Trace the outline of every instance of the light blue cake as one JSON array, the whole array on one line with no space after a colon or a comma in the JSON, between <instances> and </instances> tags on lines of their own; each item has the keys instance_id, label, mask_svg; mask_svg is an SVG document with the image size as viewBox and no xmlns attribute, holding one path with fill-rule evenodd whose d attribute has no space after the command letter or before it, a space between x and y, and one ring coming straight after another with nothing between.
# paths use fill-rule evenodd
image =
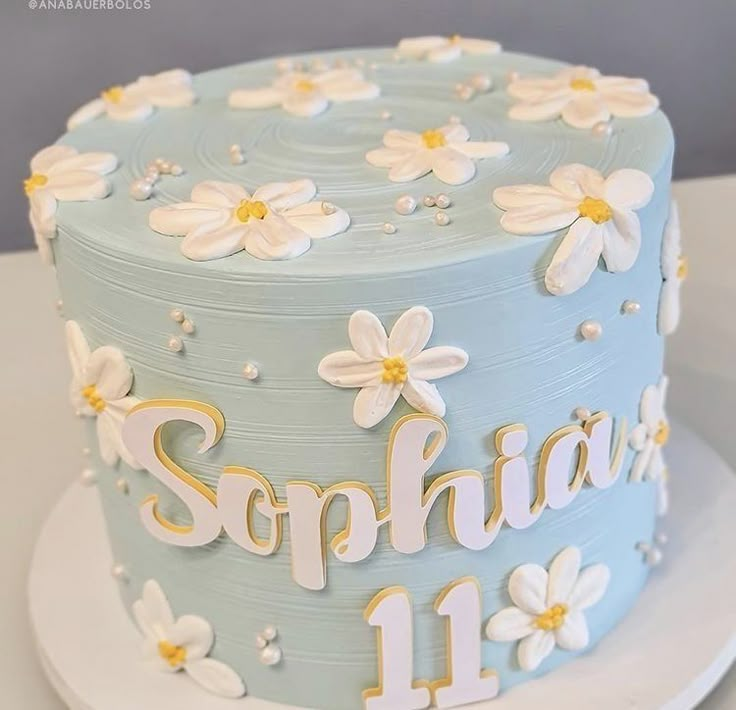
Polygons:
<instances>
[{"instance_id":1,"label":"light blue cake","mask_svg":"<svg viewBox=\"0 0 736 710\"><path fill-rule=\"evenodd\" d=\"M194 76L172 71L109 90L75 117L59 145L74 148L38 156L26 185L38 244L55 261L75 376L72 397L90 429L90 461L107 519L122 601L144 628L164 592L176 616L195 615L201 624L154 640L152 662L187 673L211 692L326 710L400 707L378 668L380 636L365 618L383 590L404 587L413 603L413 679L431 681L447 677L446 624L432 605L451 582L474 577L482 594L481 663L496 672L501 692L546 673L596 645L633 605L657 556L656 514L665 510L663 338L676 322L676 283L685 275L669 204L673 140L669 123L643 81L609 77L544 59L499 50L494 44L454 37L404 41L396 49L361 49L254 62ZM556 432L573 436L604 411L613 420L613 437L625 444L620 474L609 488L572 481L574 501L544 510L533 525L504 523L492 545L469 550L447 524L447 496L440 497L429 515L425 548L412 553L397 550L383 525L374 550L360 562L341 561L328 549L324 586L293 577L295 539L282 509L283 538L273 554L252 554L224 532L213 540L171 545L153 536L140 517L151 495L159 496L156 515L183 536L192 519L180 495L139 464L137 433L125 421L154 401L193 401L224 418L223 438L201 454L202 428L181 422L165 426L161 447L214 495L226 465L258 471L283 507L287 482L308 481L323 489L352 480L372 490L380 510L388 499L386 462L391 430L414 420L448 428L449 440L427 476L474 469L485 479L486 511L492 511L500 429L525 425L531 490L535 493L543 444ZM542 609L524 607L552 564L550 586L567 564L570 589L558 600L549 590ZM326 516L327 541L346 527L346 501L337 495ZM248 531L268 539L267 497L256 495ZM411 707L443 704L435 687ZM578 599L583 578L597 589L584 604ZM517 607L514 628L498 612Z\"/></svg>"}]
</instances>

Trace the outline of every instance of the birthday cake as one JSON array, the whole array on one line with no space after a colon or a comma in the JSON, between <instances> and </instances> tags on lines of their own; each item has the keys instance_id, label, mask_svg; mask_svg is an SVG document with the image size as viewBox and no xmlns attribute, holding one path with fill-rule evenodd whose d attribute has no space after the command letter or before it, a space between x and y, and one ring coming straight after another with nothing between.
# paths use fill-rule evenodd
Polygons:
<instances>
[{"instance_id":1,"label":"birthday cake","mask_svg":"<svg viewBox=\"0 0 736 710\"><path fill-rule=\"evenodd\" d=\"M199 75L176 69L108 88L70 117L68 134L33 158L25 185L36 244L58 277L72 377L70 397L90 436L83 482L96 485L107 521L120 596L141 636L140 658L153 672L175 672L196 693L255 698L281 705L332 710L413 710L481 703L591 651L633 605L659 555L658 518L667 508L664 337L678 325L678 288L686 273L670 186L674 142L670 126L644 79L603 75L594 69L508 52L492 41L454 36L403 39L396 48L337 51L253 62Z\"/></svg>"}]
</instances>

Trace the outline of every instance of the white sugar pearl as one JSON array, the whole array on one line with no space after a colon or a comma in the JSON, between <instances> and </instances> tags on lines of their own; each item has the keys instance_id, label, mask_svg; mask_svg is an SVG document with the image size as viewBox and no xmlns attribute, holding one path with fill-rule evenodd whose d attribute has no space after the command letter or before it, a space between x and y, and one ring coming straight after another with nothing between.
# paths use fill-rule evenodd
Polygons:
<instances>
[{"instance_id":1,"label":"white sugar pearl","mask_svg":"<svg viewBox=\"0 0 736 710\"><path fill-rule=\"evenodd\" d=\"M399 197L394 204L394 208L397 213L401 215L411 215L417 208L417 200L412 196L407 194Z\"/></svg>"},{"instance_id":2,"label":"white sugar pearl","mask_svg":"<svg viewBox=\"0 0 736 710\"><path fill-rule=\"evenodd\" d=\"M601 336L603 331L602 326L598 321L592 320L585 320L580 326L580 334L585 340L592 341L598 340Z\"/></svg>"},{"instance_id":3,"label":"white sugar pearl","mask_svg":"<svg viewBox=\"0 0 736 710\"><path fill-rule=\"evenodd\" d=\"M663 558L663 554L660 549L655 547L651 547L645 554L645 558L648 565L653 567L659 565Z\"/></svg>"},{"instance_id":4,"label":"white sugar pearl","mask_svg":"<svg viewBox=\"0 0 736 710\"><path fill-rule=\"evenodd\" d=\"M56 302L56 307L57 311L61 312L63 309L63 300L59 299Z\"/></svg>"},{"instance_id":5,"label":"white sugar pearl","mask_svg":"<svg viewBox=\"0 0 736 710\"><path fill-rule=\"evenodd\" d=\"M509 83L514 82L520 79L520 74L518 71L512 70L507 73L506 78Z\"/></svg>"},{"instance_id":6,"label":"white sugar pearl","mask_svg":"<svg viewBox=\"0 0 736 710\"><path fill-rule=\"evenodd\" d=\"M159 179L160 175L159 170L155 167L148 166L145 172L143 179L148 182L155 183Z\"/></svg>"},{"instance_id":7,"label":"white sugar pearl","mask_svg":"<svg viewBox=\"0 0 736 710\"><path fill-rule=\"evenodd\" d=\"M157 157L153 162L156 167L161 171L163 166L168 162L162 157Z\"/></svg>"},{"instance_id":8,"label":"white sugar pearl","mask_svg":"<svg viewBox=\"0 0 736 710\"><path fill-rule=\"evenodd\" d=\"M622 305L622 310L624 314L631 315L639 313L641 309L641 305L639 302L631 300L626 300Z\"/></svg>"},{"instance_id":9,"label":"white sugar pearl","mask_svg":"<svg viewBox=\"0 0 736 710\"><path fill-rule=\"evenodd\" d=\"M91 468L87 468L82 471L80 478L80 482L85 486L92 486L96 484L97 480L97 475L95 471Z\"/></svg>"},{"instance_id":10,"label":"white sugar pearl","mask_svg":"<svg viewBox=\"0 0 736 710\"><path fill-rule=\"evenodd\" d=\"M276 68L278 72L283 73L289 72L293 69L294 63L292 59L287 57L283 57L276 60Z\"/></svg>"},{"instance_id":11,"label":"white sugar pearl","mask_svg":"<svg viewBox=\"0 0 736 710\"><path fill-rule=\"evenodd\" d=\"M116 580L121 581L128 581L128 576L126 568L121 564L115 564L111 569L111 574Z\"/></svg>"},{"instance_id":12,"label":"white sugar pearl","mask_svg":"<svg viewBox=\"0 0 736 710\"><path fill-rule=\"evenodd\" d=\"M436 206L441 209L445 209L451 206L451 200L449 196L443 193L441 193L436 196L435 201Z\"/></svg>"},{"instance_id":13,"label":"white sugar pearl","mask_svg":"<svg viewBox=\"0 0 736 710\"><path fill-rule=\"evenodd\" d=\"M126 479L120 477L116 482L116 486L118 490L122 493L126 495L129 493L129 485Z\"/></svg>"},{"instance_id":14,"label":"white sugar pearl","mask_svg":"<svg viewBox=\"0 0 736 710\"><path fill-rule=\"evenodd\" d=\"M169 314L172 320L178 323L182 323L185 319L185 314L182 308L173 308Z\"/></svg>"},{"instance_id":15,"label":"white sugar pearl","mask_svg":"<svg viewBox=\"0 0 736 710\"><path fill-rule=\"evenodd\" d=\"M382 226L382 230L385 234L389 235L394 234L396 233L397 229L395 225L389 222L385 222Z\"/></svg>"},{"instance_id":16,"label":"white sugar pearl","mask_svg":"<svg viewBox=\"0 0 736 710\"><path fill-rule=\"evenodd\" d=\"M425 196L424 196L422 201L425 207L431 207L435 206L436 202L435 197L431 195L427 195Z\"/></svg>"},{"instance_id":17,"label":"white sugar pearl","mask_svg":"<svg viewBox=\"0 0 736 710\"><path fill-rule=\"evenodd\" d=\"M383 110L380 115L381 119L386 120L390 120L392 117L392 113L387 110Z\"/></svg>"},{"instance_id":18,"label":"white sugar pearl","mask_svg":"<svg viewBox=\"0 0 736 710\"><path fill-rule=\"evenodd\" d=\"M446 212L442 211L438 211L435 215L434 218L435 223L439 226L446 226L450 224L451 220L450 216Z\"/></svg>"},{"instance_id":19,"label":"white sugar pearl","mask_svg":"<svg viewBox=\"0 0 736 710\"><path fill-rule=\"evenodd\" d=\"M195 326L192 321L188 319L184 319L181 323L181 327L183 331L187 334L192 334L195 330Z\"/></svg>"},{"instance_id":20,"label":"white sugar pearl","mask_svg":"<svg viewBox=\"0 0 736 710\"><path fill-rule=\"evenodd\" d=\"M246 363L243 368L243 375L246 379L251 380L256 380L259 376L259 369L255 364L251 363Z\"/></svg>"},{"instance_id":21,"label":"white sugar pearl","mask_svg":"<svg viewBox=\"0 0 736 710\"><path fill-rule=\"evenodd\" d=\"M361 68L365 66L366 62L364 58L360 57L359 57L355 59L355 63L356 67Z\"/></svg>"},{"instance_id":22,"label":"white sugar pearl","mask_svg":"<svg viewBox=\"0 0 736 710\"><path fill-rule=\"evenodd\" d=\"M82 454L85 456L89 456L91 453L91 449L88 447L84 447L82 450Z\"/></svg>"},{"instance_id":23,"label":"white sugar pearl","mask_svg":"<svg viewBox=\"0 0 736 710\"><path fill-rule=\"evenodd\" d=\"M472 76L469 81L471 87L479 92L486 92L492 87L492 82L491 77L485 74L480 73Z\"/></svg>"},{"instance_id":24,"label":"white sugar pearl","mask_svg":"<svg viewBox=\"0 0 736 710\"><path fill-rule=\"evenodd\" d=\"M282 660L282 651L277 645L269 645L260 652L260 660L264 665L271 666L277 665Z\"/></svg>"},{"instance_id":25,"label":"white sugar pearl","mask_svg":"<svg viewBox=\"0 0 736 710\"><path fill-rule=\"evenodd\" d=\"M255 644L257 649L265 649L268 645L268 640L260 633L256 635Z\"/></svg>"},{"instance_id":26,"label":"white sugar pearl","mask_svg":"<svg viewBox=\"0 0 736 710\"><path fill-rule=\"evenodd\" d=\"M337 210L337 206L330 202L323 201L321 204L321 210L323 214L328 216L334 214Z\"/></svg>"},{"instance_id":27,"label":"white sugar pearl","mask_svg":"<svg viewBox=\"0 0 736 710\"><path fill-rule=\"evenodd\" d=\"M172 163L169 161L163 160L159 167L160 172L164 174L170 174L172 169Z\"/></svg>"},{"instance_id":28,"label":"white sugar pearl","mask_svg":"<svg viewBox=\"0 0 736 710\"><path fill-rule=\"evenodd\" d=\"M475 91L473 87L468 85L457 85L455 92L458 98L464 101L468 101L474 97Z\"/></svg>"},{"instance_id":29,"label":"white sugar pearl","mask_svg":"<svg viewBox=\"0 0 736 710\"><path fill-rule=\"evenodd\" d=\"M581 421L586 421L590 418L592 414L589 408L582 407L577 407L574 411L575 418Z\"/></svg>"},{"instance_id":30,"label":"white sugar pearl","mask_svg":"<svg viewBox=\"0 0 736 710\"><path fill-rule=\"evenodd\" d=\"M601 121L593 125L592 131L595 136L602 137L606 137L612 135L612 127L610 123Z\"/></svg>"},{"instance_id":31,"label":"white sugar pearl","mask_svg":"<svg viewBox=\"0 0 736 710\"><path fill-rule=\"evenodd\" d=\"M457 115L451 115L448 120L449 123L455 125L460 124L462 121L461 117Z\"/></svg>"},{"instance_id":32,"label":"white sugar pearl","mask_svg":"<svg viewBox=\"0 0 736 710\"><path fill-rule=\"evenodd\" d=\"M668 541L668 537L666 533L662 532L659 532L655 537L656 542L660 544L666 544Z\"/></svg>"},{"instance_id":33,"label":"white sugar pearl","mask_svg":"<svg viewBox=\"0 0 736 710\"><path fill-rule=\"evenodd\" d=\"M143 201L149 199L153 191L153 187L152 183L143 179L137 179L130 184L129 193L132 198L138 201Z\"/></svg>"},{"instance_id":34,"label":"white sugar pearl","mask_svg":"<svg viewBox=\"0 0 736 710\"><path fill-rule=\"evenodd\" d=\"M182 339L180 337L172 335L168 340L167 347L173 352L180 352L183 350L184 346Z\"/></svg>"},{"instance_id":35,"label":"white sugar pearl","mask_svg":"<svg viewBox=\"0 0 736 710\"><path fill-rule=\"evenodd\" d=\"M180 176L184 174L184 169L181 165L177 164L173 164L170 171L171 175L176 176Z\"/></svg>"},{"instance_id":36,"label":"white sugar pearl","mask_svg":"<svg viewBox=\"0 0 736 710\"><path fill-rule=\"evenodd\" d=\"M267 625L262 632L262 636L269 642L274 640L277 638L278 632L274 625Z\"/></svg>"}]
</instances>

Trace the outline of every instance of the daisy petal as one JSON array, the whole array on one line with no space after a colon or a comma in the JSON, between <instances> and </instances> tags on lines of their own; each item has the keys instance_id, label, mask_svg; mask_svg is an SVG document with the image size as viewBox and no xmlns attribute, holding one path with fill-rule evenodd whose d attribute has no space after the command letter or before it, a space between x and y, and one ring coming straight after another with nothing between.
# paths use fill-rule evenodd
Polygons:
<instances>
[{"instance_id":1,"label":"daisy petal","mask_svg":"<svg viewBox=\"0 0 736 710\"><path fill-rule=\"evenodd\" d=\"M511 606L504 609L492 616L487 623L485 632L488 639L501 642L510 641L514 641L525 637L536 631L533 623L534 617L515 606Z\"/></svg>"},{"instance_id":2,"label":"daisy petal","mask_svg":"<svg viewBox=\"0 0 736 710\"><path fill-rule=\"evenodd\" d=\"M573 163L555 169L550 176L550 185L573 200L581 201L587 196L598 198L604 197L605 181L600 172L583 164Z\"/></svg>"},{"instance_id":3,"label":"daisy petal","mask_svg":"<svg viewBox=\"0 0 736 710\"><path fill-rule=\"evenodd\" d=\"M664 419L664 404L662 395L659 388L655 385L648 385L643 391L640 403L640 420L654 433L659 425L660 420Z\"/></svg>"},{"instance_id":4,"label":"daisy petal","mask_svg":"<svg viewBox=\"0 0 736 710\"><path fill-rule=\"evenodd\" d=\"M676 331L679 324L681 308L679 295L680 287L680 282L676 276L663 282L662 288L660 294L660 299L658 311L658 332L662 335L669 335Z\"/></svg>"},{"instance_id":5,"label":"daisy petal","mask_svg":"<svg viewBox=\"0 0 736 710\"><path fill-rule=\"evenodd\" d=\"M500 187L494 190L492 198L494 203L500 208L504 210L520 207L534 207L540 203L555 205L558 212L577 212L577 201L563 195L554 187L529 184Z\"/></svg>"},{"instance_id":6,"label":"daisy petal","mask_svg":"<svg viewBox=\"0 0 736 710\"><path fill-rule=\"evenodd\" d=\"M103 461L109 466L115 466L120 458L119 452L123 445L121 433L113 417L103 411L96 416L96 429L100 454Z\"/></svg>"},{"instance_id":7,"label":"daisy petal","mask_svg":"<svg viewBox=\"0 0 736 710\"><path fill-rule=\"evenodd\" d=\"M562 626L554 631L554 638L557 645L561 648L568 651L578 651L583 649L589 644L589 635L587 623L584 614L579 611L572 610L566 614L564 622Z\"/></svg>"},{"instance_id":8,"label":"daisy petal","mask_svg":"<svg viewBox=\"0 0 736 710\"><path fill-rule=\"evenodd\" d=\"M54 237L56 232L56 222L55 217L58 206L57 201L51 190L43 189L36 189L30 196L29 201L31 214L31 218L34 229L49 239Z\"/></svg>"},{"instance_id":9,"label":"daisy petal","mask_svg":"<svg viewBox=\"0 0 736 710\"><path fill-rule=\"evenodd\" d=\"M672 200L670 206L670 210L663 237L661 256L661 270L665 279L672 279L676 277L680 262L680 258L682 254L681 243L681 232L679 212L678 206L676 201Z\"/></svg>"},{"instance_id":10,"label":"daisy petal","mask_svg":"<svg viewBox=\"0 0 736 710\"><path fill-rule=\"evenodd\" d=\"M350 216L343 210L338 208L332 214L326 215L323 211L321 202L312 202L286 211L282 214L291 224L307 234L313 239L320 239L333 236L346 231L350 224Z\"/></svg>"},{"instance_id":11,"label":"daisy petal","mask_svg":"<svg viewBox=\"0 0 736 710\"><path fill-rule=\"evenodd\" d=\"M193 187L191 194L191 200L195 203L201 203L205 205L231 209L236 207L243 200L251 199L249 193L241 186L234 183L222 181L207 180L200 182Z\"/></svg>"},{"instance_id":12,"label":"daisy petal","mask_svg":"<svg viewBox=\"0 0 736 710\"><path fill-rule=\"evenodd\" d=\"M257 258L265 260L281 260L295 258L308 251L311 245L311 240L307 234L290 223L280 215L269 213L263 220L250 220L245 235L245 248L248 253Z\"/></svg>"},{"instance_id":13,"label":"daisy petal","mask_svg":"<svg viewBox=\"0 0 736 710\"><path fill-rule=\"evenodd\" d=\"M632 429L629 439L629 444L635 451L641 451L645 445L648 434L646 424L640 423Z\"/></svg>"},{"instance_id":14,"label":"daisy petal","mask_svg":"<svg viewBox=\"0 0 736 710\"><path fill-rule=\"evenodd\" d=\"M109 346L102 346L90 354L85 371L85 378L88 383L95 385L100 396L105 400L116 400L121 399L129 393L133 382L133 373L122 352L117 348Z\"/></svg>"},{"instance_id":15,"label":"daisy petal","mask_svg":"<svg viewBox=\"0 0 736 710\"><path fill-rule=\"evenodd\" d=\"M569 201L557 198L548 200L528 206L512 208L502 215L500 223L504 230L513 234L522 235L540 235L557 231L573 224L579 217L577 206L571 205ZM508 191L499 196L502 200L523 199L517 196L512 198ZM494 201L497 195L494 191Z\"/></svg>"},{"instance_id":16,"label":"daisy petal","mask_svg":"<svg viewBox=\"0 0 736 710\"><path fill-rule=\"evenodd\" d=\"M264 108L268 108L280 105L285 100L285 92L281 89L270 87L250 89L236 89L229 93L228 100L228 105L233 108L257 109Z\"/></svg>"},{"instance_id":17,"label":"daisy petal","mask_svg":"<svg viewBox=\"0 0 736 710\"><path fill-rule=\"evenodd\" d=\"M459 185L468 182L476 174L476 167L474 162L463 153L451 147L433 149L431 156L432 159L431 164L434 175L443 182L453 185Z\"/></svg>"},{"instance_id":18,"label":"daisy petal","mask_svg":"<svg viewBox=\"0 0 736 710\"><path fill-rule=\"evenodd\" d=\"M154 108L148 100L141 97L130 96L117 103L106 103L106 108L108 116L113 120L126 121L142 121L149 117L153 112Z\"/></svg>"},{"instance_id":19,"label":"daisy petal","mask_svg":"<svg viewBox=\"0 0 736 710\"><path fill-rule=\"evenodd\" d=\"M498 42L482 39L461 37L455 41L461 47L462 51L472 55L482 55L495 54L501 51L501 46Z\"/></svg>"},{"instance_id":20,"label":"daisy petal","mask_svg":"<svg viewBox=\"0 0 736 710\"><path fill-rule=\"evenodd\" d=\"M84 382L85 371L90 358L90 349L87 341L79 325L76 321L71 320L66 322L65 326L67 351L73 375L73 379L83 387L91 383Z\"/></svg>"},{"instance_id":21,"label":"daisy petal","mask_svg":"<svg viewBox=\"0 0 736 710\"><path fill-rule=\"evenodd\" d=\"M353 417L356 424L362 428L369 429L381 422L392 410L401 393L401 385L380 384L376 386L366 387L360 390L356 396L353 409Z\"/></svg>"},{"instance_id":22,"label":"daisy petal","mask_svg":"<svg viewBox=\"0 0 736 710\"><path fill-rule=\"evenodd\" d=\"M421 135L415 132L393 129L389 129L385 134L383 140L384 145L388 148L400 149L406 151L413 151L424 147Z\"/></svg>"},{"instance_id":23,"label":"daisy petal","mask_svg":"<svg viewBox=\"0 0 736 710\"><path fill-rule=\"evenodd\" d=\"M468 354L460 348L449 346L440 346L423 350L410 360L410 373L413 379L428 380L440 379L455 373L465 368L468 362Z\"/></svg>"},{"instance_id":24,"label":"daisy petal","mask_svg":"<svg viewBox=\"0 0 736 710\"><path fill-rule=\"evenodd\" d=\"M611 174L605 181L604 198L607 202L616 208L626 210L638 210L650 202L654 192L654 184L651 178L642 171L634 169L619 169Z\"/></svg>"},{"instance_id":25,"label":"daisy petal","mask_svg":"<svg viewBox=\"0 0 736 710\"><path fill-rule=\"evenodd\" d=\"M558 604L566 604L580 573L581 555L579 548L570 546L562 550L554 559L549 568L549 578L546 603L548 608Z\"/></svg>"},{"instance_id":26,"label":"daisy petal","mask_svg":"<svg viewBox=\"0 0 736 710\"><path fill-rule=\"evenodd\" d=\"M602 230L591 219L583 218L577 220L570 228L557 249L545 274L545 284L548 291L555 295L563 295L573 293L587 283L597 266L603 247L603 241Z\"/></svg>"},{"instance_id":27,"label":"daisy petal","mask_svg":"<svg viewBox=\"0 0 736 710\"><path fill-rule=\"evenodd\" d=\"M189 615L185 615L178 618L168 632L168 641L174 645L185 647L187 654L187 663L206 657L214 644L214 633L211 625L201 617Z\"/></svg>"},{"instance_id":28,"label":"daisy petal","mask_svg":"<svg viewBox=\"0 0 736 710\"><path fill-rule=\"evenodd\" d=\"M633 461L629 480L633 482L642 482L647 476L655 445L652 439L648 438L645 443L643 448Z\"/></svg>"},{"instance_id":29,"label":"daisy petal","mask_svg":"<svg viewBox=\"0 0 736 710\"><path fill-rule=\"evenodd\" d=\"M541 663L552 651L555 645L555 638L552 632L537 630L519 642L517 653L518 662L522 670L529 672L537 669Z\"/></svg>"},{"instance_id":30,"label":"daisy petal","mask_svg":"<svg viewBox=\"0 0 736 710\"><path fill-rule=\"evenodd\" d=\"M200 227L206 225L211 229L215 229L224 225L230 218L230 210L202 203L186 202L155 208L149 214L149 225L151 229L161 234L173 236L183 236Z\"/></svg>"},{"instance_id":31,"label":"daisy petal","mask_svg":"<svg viewBox=\"0 0 736 710\"><path fill-rule=\"evenodd\" d=\"M436 386L423 380L414 378L410 376L402 389L401 394L409 405L416 410L424 413L439 417L444 417L446 412L446 405Z\"/></svg>"},{"instance_id":32,"label":"daisy petal","mask_svg":"<svg viewBox=\"0 0 736 710\"><path fill-rule=\"evenodd\" d=\"M344 80L337 80L322 84L320 88L329 100L335 102L344 102L358 100L366 100L375 98L380 95L380 88L377 84L363 80L346 79Z\"/></svg>"},{"instance_id":33,"label":"daisy petal","mask_svg":"<svg viewBox=\"0 0 736 710\"><path fill-rule=\"evenodd\" d=\"M118 159L114 154L103 152L88 152L80 154L69 156L58 161L48 169L47 174L50 178L60 173L81 170L93 172L102 175L112 172L118 166Z\"/></svg>"},{"instance_id":34,"label":"daisy petal","mask_svg":"<svg viewBox=\"0 0 736 710\"><path fill-rule=\"evenodd\" d=\"M436 47L428 52L426 56L430 62L439 63L446 63L458 59L462 54L462 48L457 44L453 44L448 41L445 45Z\"/></svg>"},{"instance_id":35,"label":"daisy petal","mask_svg":"<svg viewBox=\"0 0 736 710\"><path fill-rule=\"evenodd\" d=\"M105 198L110 192L111 186L105 178L95 173L84 170L66 172L50 176L47 187L59 201L88 201Z\"/></svg>"},{"instance_id":36,"label":"daisy petal","mask_svg":"<svg viewBox=\"0 0 736 710\"><path fill-rule=\"evenodd\" d=\"M152 620L154 624L161 626L166 633L173 626L175 619L168 600L159 584L154 580L148 580L143 587L141 598L145 607L148 617Z\"/></svg>"},{"instance_id":37,"label":"daisy petal","mask_svg":"<svg viewBox=\"0 0 736 710\"><path fill-rule=\"evenodd\" d=\"M187 674L202 687L212 693L227 698L239 698L246 694L246 687L239 675L231 668L222 662L209 658L204 658L186 664L184 668Z\"/></svg>"},{"instance_id":38,"label":"daisy petal","mask_svg":"<svg viewBox=\"0 0 736 710\"><path fill-rule=\"evenodd\" d=\"M600 564L596 564L584 568L577 579L567 600L568 607L573 610L582 611L594 605L602 598L606 591L610 580L610 570L606 565Z\"/></svg>"},{"instance_id":39,"label":"daisy petal","mask_svg":"<svg viewBox=\"0 0 736 710\"><path fill-rule=\"evenodd\" d=\"M468 129L462 124L457 123L455 124L450 124L444 125L437 130L444 136L447 143L459 143L468 141L470 136Z\"/></svg>"},{"instance_id":40,"label":"daisy petal","mask_svg":"<svg viewBox=\"0 0 736 710\"><path fill-rule=\"evenodd\" d=\"M510 576L508 588L511 598L515 605L524 611L535 616L543 613L546 609L546 601L547 587L549 575L544 568L536 564L525 564L516 568Z\"/></svg>"},{"instance_id":41,"label":"daisy petal","mask_svg":"<svg viewBox=\"0 0 736 710\"><path fill-rule=\"evenodd\" d=\"M306 92L304 93L291 93L283 100L283 108L290 113L303 117L311 117L319 114L325 111L329 105L328 99L322 94L318 92Z\"/></svg>"},{"instance_id":42,"label":"daisy petal","mask_svg":"<svg viewBox=\"0 0 736 710\"><path fill-rule=\"evenodd\" d=\"M195 261L207 261L227 257L244 249L244 240L249 230L244 224L232 220L220 227L214 228L210 225L203 225L192 230L185 238L181 245L181 251L184 256Z\"/></svg>"},{"instance_id":43,"label":"daisy petal","mask_svg":"<svg viewBox=\"0 0 736 710\"><path fill-rule=\"evenodd\" d=\"M531 77L518 79L508 84L507 93L512 97L524 102L536 103L547 101L557 101L561 99L568 100L571 94L571 90L568 80L558 78Z\"/></svg>"},{"instance_id":44,"label":"daisy petal","mask_svg":"<svg viewBox=\"0 0 736 710\"><path fill-rule=\"evenodd\" d=\"M389 172L389 179L394 182L408 182L423 176L432 170L432 164L428 150L419 150L410 154L401 160L393 164Z\"/></svg>"},{"instance_id":45,"label":"daisy petal","mask_svg":"<svg viewBox=\"0 0 736 710\"><path fill-rule=\"evenodd\" d=\"M379 148L367 152L365 156L368 163L376 167L389 168L405 160L409 155L406 150L402 149L383 148Z\"/></svg>"},{"instance_id":46,"label":"daisy petal","mask_svg":"<svg viewBox=\"0 0 736 710\"><path fill-rule=\"evenodd\" d=\"M646 116L656 111L659 106L659 101L657 97L649 93L643 93L636 91L605 91L604 94L605 101L610 111L616 116L625 118Z\"/></svg>"},{"instance_id":47,"label":"daisy petal","mask_svg":"<svg viewBox=\"0 0 736 710\"><path fill-rule=\"evenodd\" d=\"M105 103L101 98L97 98L83 105L75 111L72 114L67 120L67 130L71 131L86 123L98 118L104 114L106 110Z\"/></svg>"},{"instance_id":48,"label":"daisy petal","mask_svg":"<svg viewBox=\"0 0 736 710\"><path fill-rule=\"evenodd\" d=\"M391 356L400 356L409 362L418 355L425 347L432 333L433 327L433 316L430 310L421 306L417 306L405 311L394 324L388 339L388 351Z\"/></svg>"},{"instance_id":49,"label":"daisy petal","mask_svg":"<svg viewBox=\"0 0 736 710\"><path fill-rule=\"evenodd\" d=\"M30 163L31 173L47 174L55 164L61 161L72 157L78 154L77 150L70 146L57 144L44 148L34 155Z\"/></svg>"},{"instance_id":50,"label":"daisy petal","mask_svg":"<svg viewBox=\"0 0 736 710\"><path fill-rule=\"evenodd\" d=\"M398 44L397 50L402 55L419 59L423 58L429 51L445 46L448 42L447 37L437 36L422 36L402 39Z\"/></svg>"},{"instance_id":51,"label":"daisy petal","mask_svg":"<svg viewBox=\"0 0 736 710\"><path fill-rule=\"evenodd\" d=\"M613 215L613 219L602 226L603 243L602 254L609 272L624 272L631 268L637 259L641 245L641 230L638 216L632 211L624 211L616 210Z\"/></svg>"},{"instance_id":52,"label":"daisy petal","mask_svg":"<svg viewBox=\"0 0 736 710\"><path fill-rule=\"evenodd\" d=\"M275 209L280 210L291 209L303 205L313 199L317 191L316 186L312 180L306 179L302 179L290 182L268 183L257 189L253 196L253 200L260 200L266 202Z\"/></svg>"},{"instance_id":53,"label":"daisy petal","mask_svg":"<svg viewBox=\"0 0 736 710\"><path fill-rule=\"evenodd\" d=\"M154 642L153 648L157 650L157 642L160 640L155 628L157 621L151 617L143 601L140 599L135 601L132 607L132 612L135 620L141 632L147 640ZM146 648L147 644L143 646Z\"/></svg>"},{"instance_id":54,"label":"daisy petal","mask_svg":"<svg viewBox=\"0 0 736 710\"><path fill-rule=\"evenodd\" d=\"M507 155L511 149L506 142L492 141L481 142L476 141L453 144L452 148L457 151L470 158L476 159L480 159L492 157L501 157Z\"/></svg>"},{"instance_id":55,"label":"daisy petal","mask_svg":"<svg viewBox=\"0 0 736 710\"><path fill-rule=\"evenodd\" d=\"M349 320L348 331L350 341L356 353L363 359L375 361L383 360L389 356L388 338L381 322L372 312L365 310L360 310L353 313Z\"/></svg>"},{"instance_id":56,"label":"daisy petal","mask_svg":"<svg viewBox=\"0 0 736 710\"><path fill-rule=\"evenodd\" d=\"M606 104L603 99L594 93L582 92L586 95L577 96L571 101L567 102L563 108L561 114L564 121L568 124L576 128L584 129L591 128L596 124L602 122L608 122L611 116Z\"/></svg>"},{"instance_id":57,"label":"daisy petal","mask_svg":"<svg viewBox=\"0 0 736 710\"><path fill-rule=\"evenodd\" d=\"M383 367L378 361L368 361L353 351L338 351L323 358L318 367L318 373L321 378L334 386L346 388L365 387L379 384Z\"/></svg>"},{"instance_id":58,"label":"daisy petal","mask_svg":"<svg viewBox=\"0 0 736 710\"><path fill-rule=\"evenodd\" d=\"M544 121L556 118L560 115L563 109L569 101L569 97L565 94L554 98L546 98L535 101L522 101L511 106L509 110L509 117L514 120L527 121Z\"/></svg>"}]
</instances>

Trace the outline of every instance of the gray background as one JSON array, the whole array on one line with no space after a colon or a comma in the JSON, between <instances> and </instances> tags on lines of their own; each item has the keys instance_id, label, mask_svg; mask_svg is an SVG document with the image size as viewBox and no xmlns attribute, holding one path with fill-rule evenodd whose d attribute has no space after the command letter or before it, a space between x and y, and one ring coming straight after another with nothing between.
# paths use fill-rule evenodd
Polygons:
<instances>
[{"instance_id":1,"label":"gray background","mask_svg":"<svg viewBox=\"0 0 736 710\"><path fill-rule=\"evenodd\" d=\"M31 247L22 185L30 155L58 137L70 112L112 83L126 83L143 74L180 65L194 72L268 55L352 45L393 44L403 36L433 33L485 36L499 40L508 48L596 66L605 72L647 77L674 125L679 145L675 172L678 178L736 172L736 0L150 0L150 10L29 10L28 0L0 0L0 151L0 251Z\"/></svg>"}]
</instances>

